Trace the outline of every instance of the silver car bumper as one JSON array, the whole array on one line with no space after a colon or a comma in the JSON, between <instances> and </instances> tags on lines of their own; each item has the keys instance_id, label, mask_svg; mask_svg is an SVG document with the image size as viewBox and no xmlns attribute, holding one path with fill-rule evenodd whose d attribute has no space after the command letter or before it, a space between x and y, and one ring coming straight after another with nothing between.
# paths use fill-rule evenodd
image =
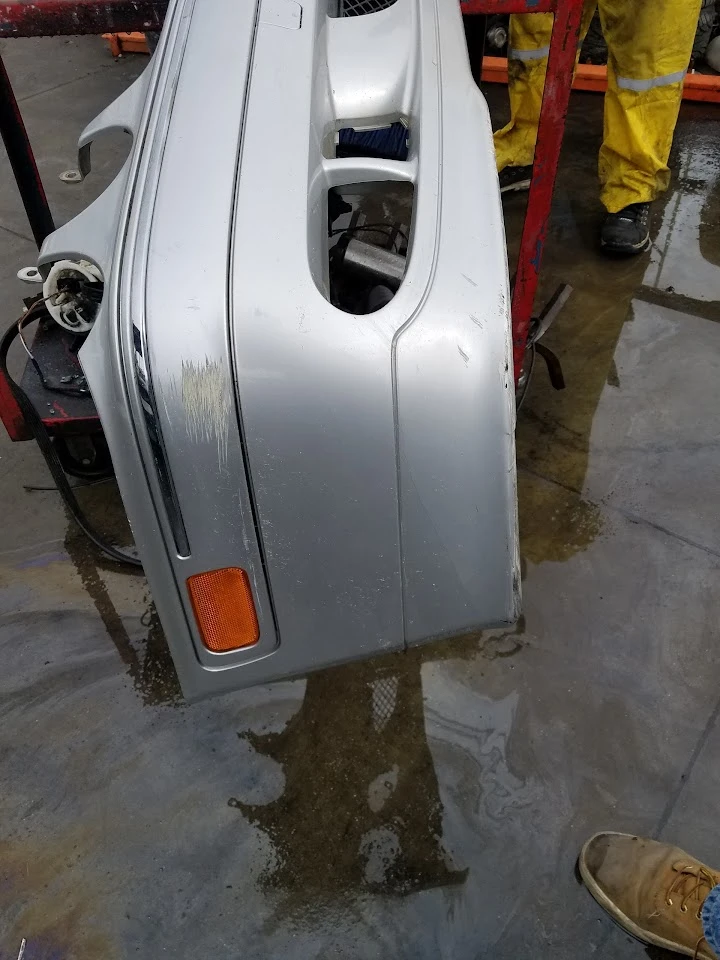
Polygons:
<instances>
[{"instance_id":1,"label":"silver car bumper","mask_svg":"<svg viewBox=\"0 0 720 960\"><path fill-rule=\"evenodd\" d=\"M68 257L95 261L106 279L104 304L80 356L110 447L120 489L184 691L194 698L516 619L519 589L515 495L514 410L505 240L487 107L471 78L457 0L400 0L382 12L345 19L328 16L327 0L219 0L222 14L208 19L198 1L172 3L157 53L143 76L87 129L80 140L82 165L87 169L89 144L104 130L121 128L133 133L133 148L117 180L91 207L47 239L40 265ZM379 181L411 182L415 192L406 275L393 300L378 312L356 317L329 303L326 248L328 188ZM210 649L187 584L196 574L227 569L246 571L258 623L255 643L223 652ZM333 132L343 126L379 125L400 118L410 127L408 160L332 156Z\"/></svg>"}]
</instances>

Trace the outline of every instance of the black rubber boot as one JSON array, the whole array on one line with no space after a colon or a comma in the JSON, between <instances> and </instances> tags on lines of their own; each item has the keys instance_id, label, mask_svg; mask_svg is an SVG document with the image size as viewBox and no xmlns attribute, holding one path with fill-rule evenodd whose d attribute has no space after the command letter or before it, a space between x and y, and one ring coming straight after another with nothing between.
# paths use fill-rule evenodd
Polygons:
<instances>
[{"instance_id":1,"label":"black rubber boot","mask_svg":"<svg viewBox=\"0 0 720 960\"><path fill-rule=\"evenodd\" d=\"M499 174L500 189L501 194L511 192L519 192L529 190L532 177L533 166L529 166L517 167L510 166L503 169Z\"/></svg>"},{"instance_id":2,"label":"black rubber boot","mask_svg":"<svg viewBox=\"0 0 720 960\"><path fill-rule=\"evenodd\" d=\"M601 229L600 242L602 251L612 255L630 256L641 253L650 245L649 227L650 203L635 203L628 206L616 213L607 214Z\"/></svg>"}]
</instances>

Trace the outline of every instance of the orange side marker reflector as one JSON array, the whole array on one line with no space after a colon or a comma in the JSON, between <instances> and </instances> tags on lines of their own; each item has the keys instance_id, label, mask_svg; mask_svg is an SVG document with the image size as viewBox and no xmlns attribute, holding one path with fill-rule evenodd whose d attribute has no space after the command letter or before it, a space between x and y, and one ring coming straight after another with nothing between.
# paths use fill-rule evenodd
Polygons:
<instances>
[{"instance_id":1,"label":"orange side marker reflector","mask_svg":"<svg viewBox=\"0 0 720 960\"><path fill-rule=\"evenodd\" d=\"M222 653L253 645L259 640L259 627L247 572L239 568L230 567L193 575L187 579L188 589L200 634L204 644L211 652Z\"/></svg>"}]
</instances>

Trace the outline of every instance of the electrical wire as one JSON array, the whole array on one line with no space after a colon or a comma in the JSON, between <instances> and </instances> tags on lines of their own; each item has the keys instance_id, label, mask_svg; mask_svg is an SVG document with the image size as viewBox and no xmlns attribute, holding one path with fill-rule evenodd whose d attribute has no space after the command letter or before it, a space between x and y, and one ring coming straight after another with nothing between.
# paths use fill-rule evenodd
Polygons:
<instances>
[{"instance_id":1,"label":"electrical wire","mask_svg":"<svg viewBox=\"0 0 720 960\"><path fill-rule=\"evenodd\" d=\"M66 396L88 396L90 390L85 387L65 387L61 385L52 384L47 380L41 367L29 348L22 332L24 327L35 319L30 313L36 305L44 305L49 298L42 298L30 306L17 322L17 334L26 353L44 388Z\"/></svg>"},{"instance_id":2,"label":"electrical wire","mask_svg":"<svg viewBox=\"0 0 720 960\"><path fill-rule=\"evenodd\" d=\"M17 323L10 326L0 341L0 371L4 376L23 415L24 420L30 427L47 464L53 479L71 515L79 527L101 552L117 562L142 569L142 563L138 557L108 543L96 531L85 515L68 480L46 427L27 395L9 373L7 359L11 344L20 334L21 329L45 306L44 300L40 299L31 304Z\"/></svg>"},{"instance_id":3,"label":"electrical wire","mask_svg":"<svg viewBox=\"0 0 720 960\"><path fill-rule=\"evenodd\" d=\"M57 486L49 485L38 485L24 484L23 489L27 492L56 492L61 493ZM105 484L110 481L113 477L105 477L105 478L88 481L83 481L70 485L73 490Z\"/></svg>"},{"instance_id":4,"label":"electrical wire","mask_svg":"<svg viewBox=\"0 0 720 960\"><path fill-rule=\"evenodd\" d=\"M17 326L18 334L21 344L30 360L34 361L35 359L28 346L23 336L22 331L22 317L18 322Z\"/></svg>"},{"instance_id":5,"label":"electrical wire","mask_svg":"<svg viewBox=\"0 0 720 960\"><path fill-rule=\"evenodd\" d=\"M362 231L375 232L385 232L388 237L398 235L402 237L409 246L409 241L407 233L401 229L388 223L375 223L373 224L366 224L344 227L346 228L336 228L330 231L329 236L333 237L337 235L346 233L350 234L356 232Z\"/></svg>"}]
</instances>

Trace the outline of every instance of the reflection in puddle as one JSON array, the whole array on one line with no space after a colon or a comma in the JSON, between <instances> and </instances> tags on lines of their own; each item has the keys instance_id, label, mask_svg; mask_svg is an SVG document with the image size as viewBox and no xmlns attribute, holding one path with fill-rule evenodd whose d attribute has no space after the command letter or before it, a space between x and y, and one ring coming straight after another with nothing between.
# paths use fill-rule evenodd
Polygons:
<instances>
[{"instance_id":1,"label":"reflection in puddle","mask_svg":"<svg viewBox=\"0 0 720 960\"><path fill-rule=\"evenodd\" d=\"M233 798L233 802L253 824L265 831L274 843L275 856L260 880L264 886L288 892L304 900L309 896L331 898L357 888L399 895L464 882L467 872L454 864L442 844L442 811L436 774L425 734L419 659L413 655L345 666L308 677L303 704L281 732L241 734L256 750L281 764L285 775L285 790L279 799L261 806Z\"/></svg>"},{"instance_id":2,"label":"reflection in puddle","mask_svg":"<svg viewBox=\"0 0 720 960\"><path fill-rule=\"evenodd\" d=\"M115 607L98 564L107 562L99 557L97 549L71 520L65 539L65 548L76 569L79 576L124 664L135 688L144 703L151 706L164 705L179 706L183 701L180 685L167 642L154 606L146 595L147 608L140 622L148 632L138 649L131 639L126 625ZM134 587L139 588L145 583L140 576L123 571L123 575L129 577Z\"/></svg>"},{"instance_id":3,"label":"reflection in puddle","mask_svg":"<svg viewBox=\"0 0 720 960\"><path fill-rule=\"evenodd\" d=\"M720 189L720 163L717 156L718 123L708 123L694 128L694 135L684 139L678 149L679 183L674 195L670 199L665 208L662 226L654 243L644 281L645 286L700 301L712 302L717 300L720 283L717 255L720 227L717 216L718 196Z\"/></svg>"},{"instance_id":4,"label":"reflection in puddle","mask_svg":"<svg viewBox=\"0 0 720 960\"><path fill-rule=\"evenodd\" d=\"M518 693L512 692L498 701L482 695L453 671L453 664L424 664L422 673L426 704L426 728L428 737L435 750L441 745L454 756L452 782L446 785L465 808L472 809L483 823L504 821L513 811L531 805L538 792L532 783L521 780L510 771L507 759L508 743L519 701Z\"/></svg>"}]
</instances>

